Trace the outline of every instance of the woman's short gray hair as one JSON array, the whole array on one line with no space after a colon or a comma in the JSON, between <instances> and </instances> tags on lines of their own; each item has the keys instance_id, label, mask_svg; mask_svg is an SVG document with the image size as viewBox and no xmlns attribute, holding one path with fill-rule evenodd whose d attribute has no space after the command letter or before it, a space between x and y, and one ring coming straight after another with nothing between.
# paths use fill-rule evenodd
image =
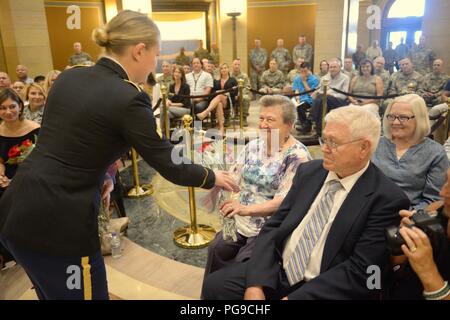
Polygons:
<instances>
[{"instance_id":1,"label":"woman's short gray hair","mask_svg":"<svg viewBox=\"0 0 450 320\"><path fill-rule=\"evenodd\" d=\"M348 125L351 133L351 140L364 139L368 139L371 143L371 153L375 152L378 145L381 133L381 126L380 119L373 113L358 106L348 106L335 109L328 113L325 118L326 123L331 122L336 122Z\"/></svg>"},{"instance_id":2,"label":"woman's short gray hair","mask_svg":"<svg viewBox=\"0 0 450 320\"><path fill-rule=\"evenodd\" d=\"M429 118L428 111L426 104L423 98L416 94L409 94L395 98L389 105L385 111L385 115L383 119L383 130L384 134L388 139L392 140L391 128L391 124L386 117L386 115L390 114L393 105L397 103L405 103L411 106L411 110L415 118L416 122L416 128L414 134L414 138L416 141L420 141L427 136L428 136L431 130Z\"/></svg>"},{"instance_id":3,"label":"woman's short gray hair","mask_svg":"<svg viewBox=\"0 0 450 320\"><path fill-rule=\"evenodd\" d=\"M262 97L259 101L260 107L273 107L277 106L281 108L282 112L283 122L286 124L295 124L297 117L296 107L292 101L288 98L284 96L278 95L267 95Z\"/></svg>"}]
</instances>

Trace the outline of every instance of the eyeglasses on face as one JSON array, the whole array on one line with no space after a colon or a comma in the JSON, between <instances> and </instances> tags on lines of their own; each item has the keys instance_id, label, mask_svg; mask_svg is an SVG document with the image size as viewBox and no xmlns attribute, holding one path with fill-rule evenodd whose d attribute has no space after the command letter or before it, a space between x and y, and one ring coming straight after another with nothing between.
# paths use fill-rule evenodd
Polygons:
<instances>
[{"instance_id":1,"label":"eyeglasses on face","mask_svg":"<svg viewBox=\"0 0 450 320\"><path fill-rule=\"evenodd\" d=\"M392 122L394 122L396 118L397 119L402 123L409 121L411 119L415 118L414 114L413 116L399 115L387 114L386 117L386 119Z\"/></svg>"},{"instance_id":2,"label":"eyeglasses on face","mask_svg":"<svg viewBox=\"0 0 450 320\"><path fill-rule=\"evenodd\" d=\"M319 143L321 147L327 146L329 148L335 150L339 147L345 145L349 144L363 140L364 139L358 139L343 143L337 143L330 139L319 137Z\"/></svg>"}]
</instances>

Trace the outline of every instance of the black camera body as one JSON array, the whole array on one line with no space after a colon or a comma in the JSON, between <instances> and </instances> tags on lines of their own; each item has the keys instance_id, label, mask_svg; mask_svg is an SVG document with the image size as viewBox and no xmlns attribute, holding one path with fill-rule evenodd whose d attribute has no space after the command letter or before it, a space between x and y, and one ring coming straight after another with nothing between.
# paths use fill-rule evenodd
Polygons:
<instances>
[{"instance_id":1,"label":"black camera body","mask_svg":"<svg viewBox=\"0 0 450 320\"><path fill-rule=\"evenodd\" d=\"M430 240L434 252L439 252L440 249L446 237L444 229L441 223L441 220L438 214L434 215L431 215L424 210L420 209L409 219L415 224L412 225L420 229L427 235ZM387 242L387 246L392 255L396 256L403 255L403 250L402 252L401 247L405 242L399 231L400 228L397 226L393 226L387 228L385 232Z\"/></svg>"}]
</instances>

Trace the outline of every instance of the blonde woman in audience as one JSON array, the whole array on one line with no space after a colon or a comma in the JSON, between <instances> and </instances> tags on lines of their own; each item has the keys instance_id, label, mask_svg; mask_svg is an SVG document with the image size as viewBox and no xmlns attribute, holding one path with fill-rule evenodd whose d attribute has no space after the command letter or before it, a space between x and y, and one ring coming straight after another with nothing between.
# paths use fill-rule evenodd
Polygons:
<instances>
[{"instance_id":1,"label":"blonde woman in audience","mask_svg":"<svg viewBox=\"0 0 450 320\"><path fill-rule=\"evenodd\" d=\"M43 87L45 91L47 94L48 96L49 91L52 86L54 82L61 73L61 71L57 70L51 70L46 76L45 81Z\"/></svg>"},{"instance_id":2,"label":"blonde woman in audience","mask_svg":"<svg viewBox=\"0 0 450 320\"><path fill-rule=\"evenodd\" d=\"M26 92L26 99L29 103L25 106L24 113L24 118L41 124L43 116L44 108L46 101L47 97L47 93L42 87L38 85L33 83L27 87Z\"/></svg>"},{"instance_id":3,"label":"blonde woman in audience","mask_svg":"<svg viewBox=\"0 0 450 320\"><path fill-rule=\"evenodd\" d=\"M225 117L224 114L226 108L230 108L229 98L232 101L234 101L237 94L237 88L228 93L216 95L211 101L209 105L205 110L201 112L196 115L199 120L205 119L211 112L215 111L218 121L218 128L220 133L223 134L224 130ZM229 68L228 64L224 63L220 66L220 79L214 81L213 91L216 92L220 90L227 90L232 88L238 85L236 79L231 77L230 76Z\"/></svg>"},{"instance_id":4,"label":"blonde woman in audience","mask_svg":"<svg viewBox=\"0 0 450 320\"><path fill-rule=\"evenodd\" d=\"M420 209L425 207L430 203L441 199L439 193L445 182L444 172L449 168L449 161L442 145L428 138L430 131L430 125L427 108L424 99L414 93L395 98L387 107L383 120L383 127L384 135L381 139L377 149L372 158L373 163L380 168L382 172L398 185L406 194L411 202L411 209Z\"/></svg>"}]
</instances>

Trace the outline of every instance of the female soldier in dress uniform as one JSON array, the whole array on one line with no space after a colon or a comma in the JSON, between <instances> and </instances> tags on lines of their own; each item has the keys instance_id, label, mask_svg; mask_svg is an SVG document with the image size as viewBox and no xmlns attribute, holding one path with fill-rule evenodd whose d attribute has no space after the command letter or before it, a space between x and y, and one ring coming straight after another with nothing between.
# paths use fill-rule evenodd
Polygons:
<instances>
[{"instance_id":1,"label":"female soldier in dress uniform","mask_svg":"<svg viewBox=\"0 0 450 320\"><path fill-rule=\"evenodd\" d=\"M154 69L160 49L160 33L154 22L145 15L130 11L122 11L105 26L94 30L93 37L97 44L106 49L106 54L95 66L87 68L76 68L63 72L54 84L48 99L37 146L22 165L0 202L0 239L24 269L33 283L40 299L108 299L105 265L100 250L97 221L100 193L106 171L110 164L132 147L154 168L170 181L180 185L209 188L215 185L231 189L237 188L229 175L219 171L215 172L198 165L181 164L176 166L171 159L172 147L168 141L161 139L158 135L149 97L137 87L135 83L143 83Z\"/></svg>"}]
</instances>

